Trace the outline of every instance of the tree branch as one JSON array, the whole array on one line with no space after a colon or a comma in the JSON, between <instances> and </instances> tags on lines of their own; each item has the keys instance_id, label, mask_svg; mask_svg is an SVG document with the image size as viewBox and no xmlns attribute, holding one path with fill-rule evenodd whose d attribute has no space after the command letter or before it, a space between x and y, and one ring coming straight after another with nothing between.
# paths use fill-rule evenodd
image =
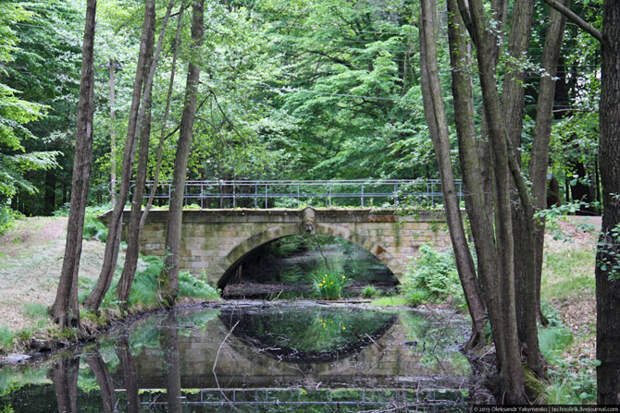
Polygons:
<instances>
[{"instance_id":1,"label":"tree branch","mask_svg":"<svg viewBox=\"0 0 620 413\"><path fill-rule=\"evenodd\" d=\"M596 38L599 42L603 43L603 37L600 31L599 31L590 24L584 20L569 8L556 0L545 0L548 4L562 14L568 19L574 23L586 32Z\"/></svg>"}]
</instances>

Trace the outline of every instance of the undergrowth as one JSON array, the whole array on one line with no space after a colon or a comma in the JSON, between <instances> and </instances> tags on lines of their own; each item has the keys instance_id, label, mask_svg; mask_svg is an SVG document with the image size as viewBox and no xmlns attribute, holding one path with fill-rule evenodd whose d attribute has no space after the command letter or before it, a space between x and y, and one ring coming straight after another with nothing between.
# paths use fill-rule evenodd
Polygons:
<instances>
[{"instance_id":1,"label":"undergrowth","mask_svg":"<svg viewBox=\"0 0 620 413\"><path fill-rule=\"evenodd\" d=\"M0 205L0 236L3 235L13 226L14 222L18 219L24 218L24 216L21 212L14 210L7 205Z\"/></svg>"},{"instance_id":2,"label":"undergrowth","mask_svg":"<svg viewBox=\"0 0 620 413\"><path fill-rule=\"evenodd\" d=\"M161 258L154 256L141 256L138 269L131 287L128 302L128 307L130 311L139 311L148 308L152 308L157 306L159 302L158 295L158 277L161 273L164 267L164 263ZM219 299L219 294L218 290L212 287L206 282L193 276L187 272L181 271L179 274L179 298L192 298L206 300ZM111 312L117 311L120 309L116 294L116 289L119 277L117 273L113 281L101 304L101 310ZM80 279L81 283L94 284L94 280ZM93 288L89 288L79 297L82 302L86 297L86 291L89 291Z\"/></svg>"},{"instance_id":3,"label":"undergrowth","mask_svg":"<svg viewBox=\"0 0 620 413\"><path fill-rule=\"evenodd\" d=\"M457 308L463 309L465 305L465 300L455 264L453 255L448 252L438 252L428 245L424 245L419 249L420 255L414 262L412 266L405 274L400 289L406 301L409 305L415 306L425 303L431 303L450 302Z\"/></svg>"}]
</instances>

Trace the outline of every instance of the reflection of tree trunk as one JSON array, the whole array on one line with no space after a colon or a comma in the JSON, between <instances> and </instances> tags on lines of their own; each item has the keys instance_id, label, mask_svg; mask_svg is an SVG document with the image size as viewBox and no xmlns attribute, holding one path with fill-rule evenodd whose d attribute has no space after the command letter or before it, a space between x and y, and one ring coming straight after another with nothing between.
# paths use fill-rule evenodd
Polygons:
<instances>
[{"instance_id":1,"label":"reflection of tree trunk","mask_svg":"<svg viewBox=\"0 0 620 413\"><path fill-rule=\"evenodd\" d=\"M127 403L127 413L137 413L139 410L138 385L137 380L137 370L130 351L127 337L123 335L117 344L116 354L120 361L120 363L123 373L123 383L126 391Z\"/></svg>"},{"instance_id":2,"label":"reflection of tree trunk","mask_svg":"<svg viewBox=\"0 0 620 413\"><path fill-rule=\"evenodd\" d=\"M178 342L178 323L176 319L175 312L171 311L163 324L163 327L160 333L160 341L164 354L164 358L166 373L166 383L168 402L168 411L172 413L177 412L181 412L181 391L180 368L180 358Z\"/></svg>"},{"instance_id":3,"label":"reflection of tree trunk","mask_svg":"<svg viewBox=\"0 0 620 413\"><path fill-rule=\"evenodd\" d=\"M79 356L60 359L54 365L51 371L51 379L54 384L54 389L57 397L58 411L61 413L77 413L77 383L79 368Z\"/></svg>"},{"instance_id":4,"label":"reflection of tree trunk","mask_svg":"<svg viewBox=\"0 0 620 413\"><path fill-rule=\"evenodd\" d=\"M103 404L103 412L115 412L116 401L115 390L110 373L97 348L93 353L87 354L84 358L86 362L95 375L98 386L99 386Z\"/></svg>"}]
</instances>

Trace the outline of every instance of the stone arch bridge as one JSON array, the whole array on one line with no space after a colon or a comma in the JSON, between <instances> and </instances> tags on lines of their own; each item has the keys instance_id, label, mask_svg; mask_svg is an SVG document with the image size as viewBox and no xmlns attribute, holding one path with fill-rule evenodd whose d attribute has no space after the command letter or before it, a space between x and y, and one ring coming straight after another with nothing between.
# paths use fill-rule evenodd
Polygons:
<instances>
[{"instance_id":1,"label":"stone arch bridge","mask_svg":"<svg viewBox=\"0 0 620 413\"><path fill-rule=\"evenodd\" d=\"M357 208L351 209L321 208L300 209L200 209L183 211L180 267L197 276L204 270L210 283L222 286L225 274L235 267L246 254L265 243L287 236L305 233L315 233L339 237L356 244L367 250L387 266L396 277L400 280L411 258L416 256L420 246L427 243L437 248L448 248L450 241L443 212ZM154 210L149 213L141 238L141 252L146 255L164 256L167 210ZM128 223L129 211L124 212L124 223Z\"/></svg>"}]
</instances>

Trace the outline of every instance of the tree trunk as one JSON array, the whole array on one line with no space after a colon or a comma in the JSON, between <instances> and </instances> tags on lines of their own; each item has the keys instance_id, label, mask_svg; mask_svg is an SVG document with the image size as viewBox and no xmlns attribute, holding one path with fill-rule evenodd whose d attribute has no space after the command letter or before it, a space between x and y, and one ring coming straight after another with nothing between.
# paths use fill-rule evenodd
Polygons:
<instances>
[{"instance_id":1,"label":"tree trunk","mask_svg":"<svg viewBox=\"0 0 620 413\"><path fill-rule=\"evenodd\" d=\"M494 174L493 185L493 192L495 208L495 229L498 264L497 284L500 288L497 303L488 303L488 309L498 315L498 320L501 331L501 342L495 341L498 360L501 366L500 375L501 396L497 399L502 403L521 403L525 402L524 378L521 361L516 318L514 263L514 247L510 193L511 187L508 142L496 80L493 53L497 46L497 37L487 25L484 9L481 0L471 0L468 7L463 0L459 0L459 5L464 21L468 21L468 28L475 45L481 86L482 90L484 111L487 122L491 146L492 162Z\"/></svg>"},{"instance_id":2,"label":"tree trunk","mask_svg":"<svg viewBox=\"0 0 620 413\"><path fill-rule=\"evenodd\" d=\"M148 71L147 58L148 43L152 30L154 30L155 4L154 0L146 0L145 13L138 61L129 116L127 137L123 153L123 158L121 172L121 183L117 201L114 206L109 223L109 229L101 272L93 290L83 304L91 309L97 311L112 281L118 257L123 210L127 199L129 188L136 142L136 133L139 108L144 104L141 98L145 75Z\"/></svg>"},{"instance_id":3,"label":"tree trunk","mask_svg":"<svg viewBox=\"0 0 620 413\"><path fill-rule=\"evenodd\" d=\"M472 347L484 342L483 331L486 315L485 307L481 297L473 259L470 252L465 233L454 181L454 177L450 157L450 146L447 122L439 77L436 47L436 7L435 0L422 0L420 4L420 59L422 91L426 118L438 162L444 198L444 205L452 244L455 256L457 268L472 321L472 334L467 347Z\"/></svg>"},{"instance_id":4,"label":"tree trunk","mask_svg":"<svg viewBox=\"0 0 620 413\"><path fill-rule=\"evenodd\" d=\"M536 210L542 210L547 208L547 173L549 161L549 147L553 115L552 111L554 103L557 67L559 63L560 51L564 33L565 17L554 9L550 9L550 25L547 30L543 53L543 66L545 73L540 80L533 145L531 154L530 177L532 188L533 205ZM535 259L536 289L536 307L543 325L548 323L540 308L541 301L540 296L542 266L543 260L545 223L544 219L539 219L535 226L534 238L536 255Z\"/></svg>"},{"instance_id":5,"label":"tree trunk","mask_svg":"<svg viewBox=\"0 0 620 413\"><path fill-rule=\"evenodd\" d=\"M44 205L44 214L48 215L52 215L55 209L56 203L56 192L57 175L56 170L52 169L48 169L45 173L45 182Z\"/></svg>"},{"instance_id":6,"label":"tree trunk","mask_svg":"<svg viewBox=\"0 0 620 413\"><path fill-rule=\"evenodd\" d=\"M115 121L115 63L113 59L110 59L109 64L109 95L110 117L110 161L111 165L110 170L110 193L112 205L115 205L116 201L116 144Z\"/></svg>"},{"instance_id":7,"label":"tree trunk","mask_svg":"<svg viewBox=\"0 0 620 413\"><path fill-rule=\"evenodd\" d=\"M67 229L67 234L64 259L55 301L50 310L51 316L60 327L79 327L79 306L77 292L77 283L82 244L84 217L87 200L92 157L94 99L94 76L93 55L95 28L96 0L88 0L86 13L82 55L82 65L80 85L80 96L78 106L76 144L74 155L71 200Z\"/></svg>"},{"instance_id":8,"label":"tree trunk","mask_svg":"<svg viewBox=\"0 0 620 413\"><path fill-rule=\"evenodd\" d=\"M135 275L139 253L139 246L141 231L141 213L148 163L148 157L151 127L152 86L156 67L159 57L168 20L175 0L171 0L168 5L158 40L156 51L153 56L154 27L150 34L149 45L147 52L147 70L146 81L144 90L143 105L140 109L138 120L140 136L139 145L139 157L128 228L127 249L122 273L117 288L117 296L122 308L128 310L127 303L132 283Z\"/></svg>"},{"instance_id":9,"label":"tree trunk","mask_svg":"<svg viewBox=\"0 0 620 413\"><path fill-rule=\"evenodd\" d=\"M166 240L166 265L160 277L160 284L161 296L163 304L169 306L174 305L178 294L179 255L181 238L182 210L189 152L191 144L194 119L196 111L197 92L200 72L199 54L194 54L190 63L186 83L184 106L176 153L171 198L170 196ZM192 29L191 28L192 42L191 50L197 52L201 49L203 36L204 0L196 0L193 4Z\"/></svg>"},{"instance_id":10,"label":"tree trunk","mask_svg":"<svg viewBox=\"0 0 620 413\"><path fill-rule=\"evenodd\" d=\"M163 119L160 137L157 152L156 168L154 174L150 193L143 213L140 219L139 227L141 231L145 223L153 203L159 182L159 178L163 153L163 144L166 137L167 124L169 116L172 95L174 87L174 82L176 70L176 65L182 25L182 19L185 8L184 2L182 2L177 17L177 26L176 30L173 57L171 65L171 71Z\"/></svg>"},{"instance_id":11,"label":"tree trunk","mask_svg":"<svg viewBox=\"0 0 620 413\"><path fill-rule=\"evenodd\" d=\"M620 405L620 307L620 201L618 195L620 191L620 16L620 3L616 0L605 0L603 8L602 76L601 81L599 158L603 199L603 211L602 230L597 251L596 280L597 314L597 358L602 363L597 368L597 388L599 404Z\"/></svg>"}]
</instances>

